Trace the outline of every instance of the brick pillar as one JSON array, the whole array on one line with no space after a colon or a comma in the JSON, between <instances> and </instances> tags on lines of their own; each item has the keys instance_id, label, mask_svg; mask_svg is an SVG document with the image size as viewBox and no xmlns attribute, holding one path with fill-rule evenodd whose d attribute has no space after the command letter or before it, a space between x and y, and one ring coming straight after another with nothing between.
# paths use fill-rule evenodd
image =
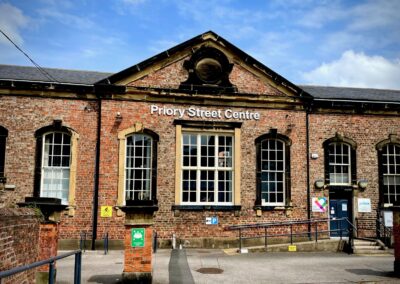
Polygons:
<instances>
[{"instance_id":1,"label":"brick pillar","mask_svg":"<svg viewBox=\"0 0 400 284\"><path fill-rule=\"evenodd\" d=\"M48 259L57 255L58 240L59 232L59 222L45 221L40 224L39 243L39 261ZM36 283L40 284L43 283L48 283L48 279L49 265L47 264L37 268L36 277Z\"/></svg>"},{"instance_id":2,"label":"brick pillar","mask_svg":"<svg viewBox=\"0 0 400 284\"><path fill-rule=\"evenodd\" d=\"M394 273L396 276L400 276L400 205L396 203L396 205L392 207L393 213L393 227L394 247L394 253L395 257L394 266Z\"/></svg>"},{"instance_id":3,"label":"brick pillar","mask_svg":"<svg viewBox=\"0 0 400 284\"><path fill-rule=\"evenodd\" d=\"M123 280L129 283L152 283L152 249L153 227L153 212L149 213L142 213L127 213L125 219L124 257L124 261ZM144 231L143 239L140 237Z\"/></svg>"}]
</instances>

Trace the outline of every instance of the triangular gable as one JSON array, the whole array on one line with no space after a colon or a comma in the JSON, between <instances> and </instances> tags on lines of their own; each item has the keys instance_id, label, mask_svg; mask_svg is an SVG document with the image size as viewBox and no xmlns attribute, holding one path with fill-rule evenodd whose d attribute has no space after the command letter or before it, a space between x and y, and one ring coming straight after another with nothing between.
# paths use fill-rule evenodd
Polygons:
<instances>
[{"instance_id":1,"label":"triangular gable","mask_svg":"<svg viewBox=\"0 0 400 284\"><path fill-rule=\"evenodd\" d=\"M309 96L304 91L289 81L213 32L209 31L174 47L140 63L115 74L97 83L131 87L176 90L183 90L197 92L211 92L245 94L281 95L290 96ZM222 76L218 83L213 82L213 76L219 72L226 72L226 77ZM196 63L197 67L192 66Z\"/></svg>"}]
</instances>

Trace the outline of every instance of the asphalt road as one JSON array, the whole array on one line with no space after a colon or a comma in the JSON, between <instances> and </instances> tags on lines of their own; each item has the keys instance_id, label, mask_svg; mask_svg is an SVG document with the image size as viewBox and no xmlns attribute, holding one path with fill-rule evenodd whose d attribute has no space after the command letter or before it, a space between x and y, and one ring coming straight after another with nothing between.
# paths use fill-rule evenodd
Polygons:
<instances>
[{"instance_id":1,"label":"asphalt road","mask_svg":"<svg viewBox=\"0 0 400 284\"><path fill-rule=\"evenodd\" d=\"M290 253L255 253L243 254L227 253L222 250L190 249L173 251L164 249L158 250L153 259L153 283L157 284L170 283L176 284L183 283L283 283L400 283L400 279L393 276L394 256L363 256L349 255L342 253L302 253L298 252ZM121 279L121 275L123 268L123 251L110 251L107 256L100 252L87 251L83 256L82 283L118 283ZM72 283L73 276L74 258L72 257L57 262L57 283L63 284Z\"/></svg>"}]
</instances>

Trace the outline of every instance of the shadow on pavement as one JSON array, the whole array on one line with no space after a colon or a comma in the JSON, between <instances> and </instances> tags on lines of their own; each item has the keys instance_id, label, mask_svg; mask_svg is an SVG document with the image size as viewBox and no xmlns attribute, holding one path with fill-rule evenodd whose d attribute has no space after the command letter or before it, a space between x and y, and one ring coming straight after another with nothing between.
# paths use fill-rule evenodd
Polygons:
<instances>
[{"instance_id":1,"label":"shadow on pavement","mask_svg":"<svg viewBox=\"0 0 400 284\"><path fill-rule=\"evenodd\" d=\"M365 275L376 276L391 277L395 277L393 272L381 271L370 269L347 269L345 270L349 272L358 275Z\"/></svg>"},{"instance_id":2,"label":"shadow on pavement","mask_svg":"<svg viewBox=\"0 0 400 284\"><path fill-rule=\"evenodd\" d=\"M115 284L122 283L121 280L121 274L115 274L113 275L95 275L91 276L88 280L88 283L93 283L110 284Z\"/></svg>"}]
</instances>

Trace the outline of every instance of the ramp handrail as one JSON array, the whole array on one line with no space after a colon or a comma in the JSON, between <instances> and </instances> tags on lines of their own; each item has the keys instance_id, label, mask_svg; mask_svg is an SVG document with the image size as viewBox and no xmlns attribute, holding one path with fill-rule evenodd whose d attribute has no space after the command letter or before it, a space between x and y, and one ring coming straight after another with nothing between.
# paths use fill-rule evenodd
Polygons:
<instances>
[{"instance_id":1,"label":"ramp handrail","mask_svg":"<svg viewBox=\"0 0 400 284\"><path fill-rule=\"evenodd\" d=\"M15 274L41 266L49 263L49 275L48 284L55 284L55 261L75 254L74 280L74 284L81 284L81 262L82 250L77 250L70 252L66 253L44 260L39 261L26 265L10 269L11 270L1 271L0 274L0 279L11 276Z\"/></svg>"},{"instance_id":2,"label":"ramp handrail","mask_svg":"<svg viewBox=\"0 0 400 284\"><path fill-rule=\"evenodd\" d=\"M314 235L315 242L318 242L318 234L325 233L338 232L341 240L344 231L349 233L349 244L352 249L353 245L353 229L357 234L357 228L348 220L350 219L344 217L344 218L332 218L311 219L299 220L287 221L275 222L259 223L238 225L234 225L225 227L225 230L237 230L239 234L239 250L242 250L243 239L247 239L264 238L265 247L267 247L267 237L275 237L290 236L290 243L293 244L293 236L307 236L311 240ZM330 229L324 230L318 230L318 223L328 223L332 221L338 222L339 229L331 230ZM279 226L288 226L290 230L290 233L282 233L268 234L268 228ZM259 229L264 228L264 235L259 235L247 237L244 237L242 233L248 229ZM300 232L293 232L293 226L304 225L309 223L309 230ZM342 228L342 220L350 225L349 229ZM311 227L314 227L314 231L312 231Z\"/></svg>"},{"instance_id":3,"label":"ramp handrail","mask_svg":"<svg viewBox=\"0 0 400 284\"><path fill-rule=\"evenodd\" d=\"M387 226L378 218L356 218L356 225L358 230L361 231L361 230L368 231L375 231L375 237L383 242L386 246L390 247L391 245L392 228ZM365 227L359 223L365 221L370 221L375 224L375 228L369 226L365 226Z\"/></svg>"}]
</instances>

